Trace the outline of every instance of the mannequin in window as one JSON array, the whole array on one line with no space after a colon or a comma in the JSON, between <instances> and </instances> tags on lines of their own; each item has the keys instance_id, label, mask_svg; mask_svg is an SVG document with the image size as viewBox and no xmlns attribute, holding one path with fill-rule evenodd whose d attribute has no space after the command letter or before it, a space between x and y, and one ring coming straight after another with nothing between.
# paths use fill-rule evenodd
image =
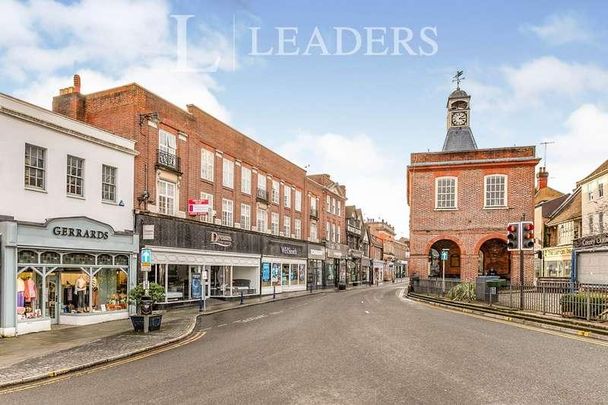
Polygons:
<instances>
[{"instance_id":1,"label":"mannequin in window","mask_svg":"<svg viewBox=\"0 0 608 405\"><path fill-rule=\"evenodd\" d=\"M85 297L87 286L87 281L82 273L76 281L75 286L75 290L77 305L77 312L80 313L86 311L85 304Z\"/></svg>"},{"instance_id":2,"label":"mannequin in window","mask_svg":"<svg viewBox=\"0 0 608 405\"><path fill-rule=\"evenodd\" d=\"M37 297L37 291L35 283L29 275L24 282L24 294L25 302L27 303L31 303L35 301Z\"/></svg>"},{"instance_id":3,"label":"mannequin in window","mask_svg":"<svg viewBox=\"0 0 608 405\"><path fill-rule=\"evenodd\" d=\"M94 309L98 309L98 283L97 276L94 276L92 280L93 296L93 304L92 304Z\"/></svg>"},{"instance_id":4,"label":"mannequin in window","mask_svg":"<svg viewBox=\"0 0 608 405\"><path fill-rule=\"evenodd\" d=\"M24 311L25 301L25 284L24 280L20 277L18 277L16 281L17 281L16 292L17 290L17 311Z\"/></svg>"}]
</instances>

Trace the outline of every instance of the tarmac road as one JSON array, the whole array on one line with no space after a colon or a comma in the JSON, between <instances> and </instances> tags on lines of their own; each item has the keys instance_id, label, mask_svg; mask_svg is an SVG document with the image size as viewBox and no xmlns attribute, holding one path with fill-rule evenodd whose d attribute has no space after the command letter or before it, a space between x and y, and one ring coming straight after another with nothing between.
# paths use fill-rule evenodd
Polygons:
<instances>
[{"instance_id":1,"label":"tarmac road","mask_svg":"<svg viewBox=\"0 0 608 405\"><path fill-rule=\"evenodd\" d=\"M101 404L148 403L157 404L224 403L305 404L468 403L608 403L608 344L575 337L569 338L547 331L489 320L435 308L399 297L403 286L390 284L383 287L367 287L348 291L287 300L224 312L202 318L198 326L206 335L192 343L145 358L21 391L0 395L1 404Z\"/></svg>"}]
</instances>

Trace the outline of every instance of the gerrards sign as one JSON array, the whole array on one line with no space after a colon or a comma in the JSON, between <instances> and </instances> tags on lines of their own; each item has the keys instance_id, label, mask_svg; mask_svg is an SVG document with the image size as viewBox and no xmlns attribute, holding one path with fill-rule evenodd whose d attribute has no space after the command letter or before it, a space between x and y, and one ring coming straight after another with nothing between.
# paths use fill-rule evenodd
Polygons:
<instances>
[{"instance_id":1,"label":"gerrards sign","mask_svg":"<svg viewBox=\"0 0 608 405\"><path fill-rule=\"evenodd\" d=\"M608 245L608 232L600 235L590 236L585 237L574 240L573 245L575 248L579 248L596 247Z\"/></svg>"},{"instance_id":2,"label":"gerrards sign","mask_svg":"<svg viewBox=\"0 0 608 405\"><path fill-rule=\"evenodd\" d=\"M54 236L64 236L81 238L92 239L104 239L104 240L109 238L109 232L89 229L85 229L69 227L63 227L57 226L51 229Z\"/></svg>"}]
</instances>

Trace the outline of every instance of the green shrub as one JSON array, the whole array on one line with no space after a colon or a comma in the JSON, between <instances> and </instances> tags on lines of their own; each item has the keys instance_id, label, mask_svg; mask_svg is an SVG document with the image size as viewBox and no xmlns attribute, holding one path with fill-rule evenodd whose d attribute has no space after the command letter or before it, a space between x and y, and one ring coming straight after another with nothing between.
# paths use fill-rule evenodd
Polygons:
<instances>
[{"instance_id":1,"label":"green shrub","mask_svg":"<svg viewBox=\"0 0 608 405\"><path fill-rule=\"evenodd\" d=\"M447 294L447 298L456 301L462 301L471 302L476 299L475 285L472 283L460 283L449 290Z\"/></svg>"},{"instance_id":2,"label":"green shrub","mask_svg":"<svg viewBox=\"0 0 608 405\"><path fill-rule=\"evenodd\" d=\"M152 299L154 303L164 301L165 297L165 292L164 287L156 283L149 283L149 295ZM128 295L129 297L129 302L139 307L140 301L141 303L141 298L144 294L145 290L144 289L143 284L140 284L130 290Z\"/></svg>"},{"instance_id":3,"label":"green shrub","mask_svg":"<svg viewBox=\"0 0 608 405\"><path fill-rule=\"evenodd\" d=\"M589 319L594 319L608 309L608 294L604 293L591 293L580 292L565 294L560 298L561 309L563 314L570 314L575 317L580 318L587 318L587 299L589 296L590 308Z\"/></svg>"}]
</instances>

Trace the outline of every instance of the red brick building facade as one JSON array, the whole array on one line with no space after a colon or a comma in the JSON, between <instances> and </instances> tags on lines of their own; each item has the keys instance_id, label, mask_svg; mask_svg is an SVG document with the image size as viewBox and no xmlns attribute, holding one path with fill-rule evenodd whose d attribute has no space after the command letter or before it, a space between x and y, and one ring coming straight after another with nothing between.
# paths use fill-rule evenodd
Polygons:
<instances>
[{"instance_id":1,"label":"red brick building facade","mask_svg":"<svg viewBox=\"0 0 608 405\"><path fill-rule=\"evenodd\" d=\"M213 208L211 214L199 218L213 223L304 240L309 236L309 215L303 211L308 205L305 201L306 173L303 169L195 106L190 105L184 110L134 83L100 92L84 95L80 93L80 78L76 75L74 86L61 91L53 101L53 110L136 141L136 148L139 154L135 164L135 201L139 201L138 209L187 218L187 199L209 199Z\"/></svg>"},{"instance_id":2,"label":"red brick building facade","mask_svg":"<svg viewBox=\"0 0 608 405\"><path fill-rule=\"evenodd\" d=\"M448 99L448 130L442 152L413 153L407 171L407 197L410 208L410 247L409 274L423 277L441 277L440 251L449 249L445 272L447 277L470 281L482 274L497 274L519 284L519 264L506 249L506 227L509 222L519 221L523 213L529 221L534 219L535 167L538 162L533 146L486 149L478 149L469 125L469 107L470 97L463 91L457 88ZM525 282L532 282L534 276L532 252L525 252Z\"/></svg>"}]
</instances>

